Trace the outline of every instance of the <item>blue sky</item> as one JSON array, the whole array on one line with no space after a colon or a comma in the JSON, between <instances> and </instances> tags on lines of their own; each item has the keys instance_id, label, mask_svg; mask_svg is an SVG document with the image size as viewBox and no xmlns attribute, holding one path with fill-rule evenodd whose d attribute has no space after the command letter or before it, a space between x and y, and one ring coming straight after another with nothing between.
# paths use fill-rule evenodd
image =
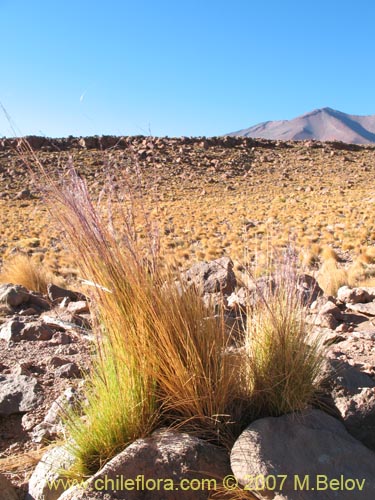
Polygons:
<instances>
[{"instance_id":1,"label":"blue sky","mask_svg":"<svg viewBox=\"0 0 375 500\"><path fill-rule=\"evenodd\" d=\"M51 136L106 134L127 135L144 134L176 136L219 135L247 127L266 120L289 119L316 108L327 106L352 114L375 114L375 4L373 0L342 1L331 0L308 2L295 1L209 0L170 1L162 0L86 1L0 0L0 101L10 116L17 135L33 134ZM0 137L14 134L4 114L0 111Z\"/></svg>"}]
</instances>

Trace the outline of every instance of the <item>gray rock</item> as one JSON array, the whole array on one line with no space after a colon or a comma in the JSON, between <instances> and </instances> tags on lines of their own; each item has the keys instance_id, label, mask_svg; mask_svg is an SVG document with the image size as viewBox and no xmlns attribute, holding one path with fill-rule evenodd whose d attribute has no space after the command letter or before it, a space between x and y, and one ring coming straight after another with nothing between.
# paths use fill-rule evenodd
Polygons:
<instances>
[{"instance_id":1,"label":"gray rock","mask_svg":"<svg viewBox=\"0 0 375 500\"><path fill-rule=\"evenodd\" d=\"M25 287L19 285L7 284L2 284L0 287L0 304L6 304L13 307L16 307L22 304L29 302L30 298L30 294Z\"/></svg>"},{"instance_id":2,"label":"gray rock","mask_svg":"<svg viewBox=\"0 0 375 500\"><path fill-rule=\"evenodd\" d=\"M60 378L78 378L82 377L82 373L80 369L77 364L73 362L74 363L68 363L63 365L59 367L55 370L55 377Z\"/></svg>"},{"instance_id":3,"label":"gray rock","mask_svg":"<svg viewBox=\"0 0 375 500\"><path fill-rule=\"evenodd\" d=\"M372 301L375 297L375 296L371 297L370 293L364 288L352 288L348 286L340 287L337 293L337 299L341 302L346 304L350 304L365 303Z\"/></svg>"},{"instance_id":4,"label":"gray rock","mask_svg":"<svg viewBox=\"0 0 375 500\"><path fill-rule=\"evenodd\" d=\"M365 303L350 304L347 304L347 308L353 311L361 313L370 316L375 316L375 301L371 302Z\"/></svg>"},{"instance_id":5,"label":"gray rock","mask_svg":"<svg viewBox=\"0 0 375 500\"><path fill-rule=\"evenodd\" d=\"M327 360L326 369L329 378L328 383L331 389L331 397L334 404L339 411L346 429L357 439L370 448L375 450L375 383L371 377L352 366L346 363L341 363L336 360Z\"/></svg>"},{"instance_id":6,"label":"gray rock","mask_svg":"<svg viewBox=\"0 0 375 500\"><path fill-rule=\"evenodd\" d=\"M56 438L63 433L64 429L63 424L63 418L66 417L68 411L74 408L78 408L80 398L76 390L72 388L68 388L62 395L53 402L44 419L41 423L34 427L32 434L32 440L37 443L41 443L45 441L50 441ZM22 419L22 423L25 429L24 422Z\"/></svg>"},{"instance_id":7,"label":"gray rock","mask_svg":"<svg viewBox=\"0 0 375 500\"><path fill-rule=\"evenodd\" d=\"M37 407L40 402L41 398L40 386L35 378L23 375L0 375L0 416L7 416L13 414L27 412Z\"/></svg>"},{"instance_id":8,"label":"gray rock","mask_svg":"<svg viewBox=\"0 0 375 500\"><path fill-rule=\"evenodd\" d=\"M200 262L192 266L189 270L184 273L183 278L188 285L195 285L202 295L209 293L215 293L220 292L225 295L229 295L234 291L236 284L236 278L233 269L233 263L229 257L223 257L222 258L208 262Z\"/></svg>"},{"instance_id":9,"label":"gray rock","mask_svg":"<svg viewBox=\"0 0 375 500\"><path fill-rule=\"evenodd\" d=\"M51 482L60 480L60 470L67 470L74 464L74 457L63 447L56 447L49 450L45 453L36 467L29 481L28 493L26 496L25 500L57 500L65 490L62 484L58 484L56 488L50 488Z\"/></svg>"},{"instance_id":10,"label":"gray rock","mask_svg":"<svg viewBox=\"0 0 375 500\"><path fill-rule=\"evenodd\" d=\"M308 306L315 301L325 293L323 291L314 277L307 274L302 274L297 276L297 289L301 296L302 301L304 305Z\"/></svg>"},{"instance_id":11,"label":"gray rock","mask_svg":"<svg viewBox=\"0 0 375 500\"><path fill-rule=\"evenodd\" d=\"M21 332L25 325L25 323L16 319L12 319L0 326L0 339L6 340L8 342L17 342L20 340L20 336Z\"/></svg>"},{"instance_id":12,"label":"gray rock","mask_svg":"<svg viewBox=\"0 0 375 500\"><path fill-rule=\"evenodd\" d=\"M231 453L231 464L234 475L242 485L249 485L251 478L258 475L270 476L287 475L283 487L277 477L275 491L270 489L256 492L262 498L274 498L277 493L287 496L290 500L335 499L345 500L350 499L372 500L375 496L375 453L351 436L339 421L319 410L309 410L299 414L290 414L275 418L271 417L258 420L249 425L235 443ZM337 486L342 479L349 482L341 488ZM300 487L308 482L310 490ZM354 485L353 491L348 489Z\"/></svg>"},{"instance_id":13,"label":"gray rock","mask_svg":"<svg viewBox=\"0 0 375 500\"><path fill-rule=\"evenodd\" d=\"M115 494L110 488L100 491L95 491L94 485L100 483L102 478L115 479L121 476L135 481L140 475L149 480L149 484L165 479L173 480L174 485L178 487L181 480L222 478L231 473L229 463L229 457L225 451L188 434L165 430L154 433L151 437L137 440L109 462L104 468L88 480L87 489L83 490L78 487L74 487L62 495L58 500L103 500L116 498L122 500L206 500L209 495L209 491L201 489L184 491L179 490L169 491L161 487L159 490L142 488L130 490L118 489ZM171 481L165 484L171 488Z\"/></svg>"},{"instance_id":14,"label":"gray rock","mask_svg":"<svg viewBox=\"0 0 375 500\"><path fill-rule=\"evenodd\" d=\"M19 500L18 494L17 493L15 489L12 485L10 481L2 474L0 474L0 499L3 500Z\"/></svg>"}]
</instances>

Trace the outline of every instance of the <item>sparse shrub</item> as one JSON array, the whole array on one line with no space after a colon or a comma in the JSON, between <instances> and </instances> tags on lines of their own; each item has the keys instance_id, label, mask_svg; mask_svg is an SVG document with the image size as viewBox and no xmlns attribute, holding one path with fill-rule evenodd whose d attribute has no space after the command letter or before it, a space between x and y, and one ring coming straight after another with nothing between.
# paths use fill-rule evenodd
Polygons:
<instances>
[{"instance_id":1,"label":"sparse shrub","mask_svg":"<svg viewBox=\"0 0 375 500\"><path fill-rule=\"evenodd\" d=\"M0 276L1 283L10 283L22 285L29 290L38 292L43 294L47 294L47 287L48 283L55 282L56 278L42 265L27 255L23 254L17 254L4 262Z\"/></svg>"}]
</instances>

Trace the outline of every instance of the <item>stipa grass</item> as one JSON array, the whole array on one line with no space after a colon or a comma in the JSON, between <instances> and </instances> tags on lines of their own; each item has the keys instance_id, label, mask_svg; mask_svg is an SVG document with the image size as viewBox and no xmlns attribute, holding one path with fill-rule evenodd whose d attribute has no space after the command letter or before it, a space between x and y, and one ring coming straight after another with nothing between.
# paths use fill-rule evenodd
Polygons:
<instances>
[{"instance_id":1,"label":"stipa grass","mask_svg":"<svg viewBox=\"0 0 375 500\"><path fill-rule=\"evenodd\" d=\"M156 256L151 252L146 256L134 236L130 222L122 234L111 231L103 223L99 213L92 203L84 182L71 171L69 185L66 180L63 186L50 185L49 200L53 202L53 212L65 230L68 242L76 257L84 277L97 284L92 289L91 299L97 337L97 358L90 376L83 419L79 416L68 418L68 425L72 439L70 447L77 458L74 474L83 476L93 473L117 452L135 439L149 434L155 427L166 424L176 426L214 442L229 440L237 433L234 429L241 420L244 399L236 379L237 374L224 353L228 340L222 315L215 316L213 309L205 306L194 288L186 289L181 282L178 287L173 277L159 271Z\"/></svg>"},{"instance_id":2,"label":"stipa grass","mask_svg":"<svg viewBox=\"0 0 375 500\"><path fill-rule=\"evenodd\" d=\"M313 399L319 379L320 369L322 364L321 347L318 341L313 338L306 322L306 310L304 306L305 297L299 285L296 269L287 256L285 260L279 264L263 289L258 290L259 300L254 308L249 311L245 341L247 362L243 366L245 382L250 386L250 391L255 417L267 415L275 416L304 409Z\"/></svg>"},{"instance_id":3,"label":"stipa grass","mask_svg":"<svg viewBox=\"0 0 375 500\"><path fill-rule=\"evenodd\" d=\"M146 232L146 238L139 242L134 225L134 204L129 200L131 212L124 210L124 227L107 226L100 211L93 204L84 181L72 169L61 185L46 177L47 199L52 213L64 230L67 242L77 261L82 277L96 284L91 289L91 307L97 341L95 362L87 383L86 400L82 406L83 414L77 413L69 416L67 423L70 434L70 447L76 458L76 464L71 474L77 477L90 475L133 440L146 435L161 425L175 426L212 442L229 445L249 422L251 417L266 412L277 414L298 409L306 405L313 391L315 380L310 371L313 360L310 350L304 348L305 337L301 329L295 328L293 307L294 301L280 300L270 320L277 323L279 314L284 318L280 327L269 330L263 305L258 306L258 328L247 332L248 348L245 357L241 349L234 355L228 354L228 340L223 311L216 315L212 306L206 306L194 288L185 288L184 283L158 264L157 246L151 225ZM295 388L293 384L298 370L298 377L306 380ZM144 222L147 228L148 220L145 213ZM256 314L250 318L255 322Z\"/></svg>"},{"instance_id":4,"label":"stipa grass","mask_svg":"<svg viewBox=\"0 0 375 500\"><path fill-rule=\"evenodd\" d=\"M10 283L22 285L29 290L36 291L46 295L47 292L47 284L56 281L56 278L49 272L47 272L43 266L35 261L27 255L23 254L18 254L5 261L0 276L0 282L5 283Z\"/></svg>"}]
</instances>

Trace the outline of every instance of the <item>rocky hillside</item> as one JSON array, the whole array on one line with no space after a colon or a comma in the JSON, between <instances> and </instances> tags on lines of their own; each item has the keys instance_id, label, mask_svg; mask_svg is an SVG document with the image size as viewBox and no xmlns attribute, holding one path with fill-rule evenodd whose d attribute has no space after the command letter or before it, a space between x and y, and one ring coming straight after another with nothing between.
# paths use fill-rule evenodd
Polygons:
<instances>
[{"instance_id":1,"label":"rocky hillside","mask_svg":"<svg viewBox=\"0 0 375 500\"><path fill-rule=\"evenodd\" d=\"M264 122L239 131L228 134L230 136L238 136L271 139L276 140L304 140L309 139L323 141L342 141L346 143L361 144L375 143L375 115L365 116L350 115L327 107L321 109L317 109L291 120L271 121Z\"/></svg>"}]
</instances>

